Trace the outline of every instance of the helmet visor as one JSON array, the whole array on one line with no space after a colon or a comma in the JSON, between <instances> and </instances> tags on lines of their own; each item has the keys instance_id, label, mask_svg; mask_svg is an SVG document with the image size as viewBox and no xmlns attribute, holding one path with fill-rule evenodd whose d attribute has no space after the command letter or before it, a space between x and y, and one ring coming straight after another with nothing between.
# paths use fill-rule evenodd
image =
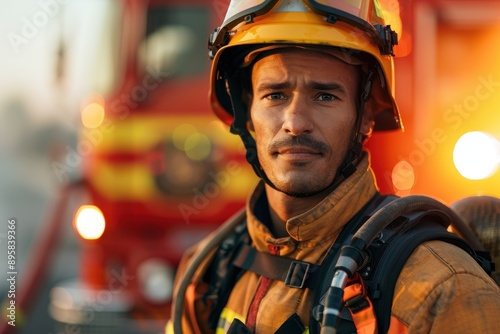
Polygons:
<instances>
[{"instance_id":1,"label":"helmet visor","mask_svg":"<svg viewBox=\"0 0 500 334\"><path fill-rule=\"evenodd\" d=\"M382 15L383 11L379 1L347 0L304 0L303 2L313 11L324 14L332 14L339 15L340 21L346 13L364 21L374 24L377 23L384 24ZM245 20L248 15L255 16L261 15L266 13L280 1L277 0L231 0L222 26L233 26Z\"/></svg>"},{"instance_id":2,"label":"helmet visor","mask_svg":"<svg viewBox=\"0 0 500 334\"><path fill-rule=\"evenodd\" d=\"M261 15L266 13L279 1L275 0L232 0L229 5L223 22L222 27L227 27L231 28L241 22L245 20L248 15L255 16Z\"/></svg>"},{"instance_id":3,"label":"helmet visor","mask_svg":"<svg viewBox=\"0 0 500 334\"><path fill-rule=\"evenodd\" d=\"M331 9L336 9L362 19L373 24L376 23L383 23L381 22L373 22L370 13L375 9L377 13L380 13L379 8L370 8L373 7L379 7L378 1L347 0L346 0L310 0L309 2L313 8L326 12L332 12Z\"/></svg>"},{"instance_id":4,"label":"helmet visor","mask_svg":"<svg viewBox=\"0 0 500 334\"><path fill-rule=\"evenodd\" d=\"M384 33L375 29L374 25L381 27L387 24L383 18L387 11L382 8L379 1L375 0L303 0L302 3L310 10L326 17L328 21L333 23L337 21L345 22L357 28L366 33L370 34L374 41L382 47L388 43L384 37ZM210 38L210 44L218 48L224 44L225 34L241 22L251 22L254 17L266 14L276 5L283 2L278 0L231 0L223 24ZM397 44L397 37L391 37L396 40L393 44ZM293 3L301 0L295 0L288 3ZM293 8L293 5L288 4L289 8Z\"/></svg>"},{"instance_id":5,"label":"helmet visor","mask_svg":"<svg viewBox=\"0 0 500 334\"><path fill-rule=\"evenodd\" d=\"M310 3L316 7L325 7L336 8L343 11L351 14L356 16L363 17L360 15L362 11L361 8L363 2L359 0L318 0L320 1L311 0Z\"/></svg>"}]
</instances>

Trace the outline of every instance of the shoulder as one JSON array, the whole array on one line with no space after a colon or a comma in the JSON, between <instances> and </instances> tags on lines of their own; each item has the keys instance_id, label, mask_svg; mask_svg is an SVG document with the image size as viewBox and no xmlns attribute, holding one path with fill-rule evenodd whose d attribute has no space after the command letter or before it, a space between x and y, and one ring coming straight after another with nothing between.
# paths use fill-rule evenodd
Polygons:
<instances>
[{"instance_id":1,"label":"shoulder","mask_svg":"<svg viewBox=\"0 0 500 334\"><path fill-rule=\"evenodd\" d=\"M473 258L462 249L449 243L441 241L429 241L419 245L408 260L403 270L400 280L404 280L408 274L412 274L408 278L413 281L418 279L424 282L433 282L437 284L458 275L469 275L477 277L477 279L482 280L489 284L490 278ZM405 272L407 275L403 275Z\"/></svg>"},{"instance_id":2,"label":"shoulder","mask_svg":"<svg viewBox=\"0 0 500 334\"><path fill-rule=\"evenodd\" d=\"M418 323L422 326L430 326L425 330L435 329L438 325L457 326L466 320L470 323L466 326L479 326L479 321L489 323L494 320L498 326L500 321L496 318L500 311L500 288L465 251L451 244L440 241L428 241L417 247L405 265L398 279L395 290L392 313L396 317L411 328L411 323Z\"/></svg>"}]
</instances>

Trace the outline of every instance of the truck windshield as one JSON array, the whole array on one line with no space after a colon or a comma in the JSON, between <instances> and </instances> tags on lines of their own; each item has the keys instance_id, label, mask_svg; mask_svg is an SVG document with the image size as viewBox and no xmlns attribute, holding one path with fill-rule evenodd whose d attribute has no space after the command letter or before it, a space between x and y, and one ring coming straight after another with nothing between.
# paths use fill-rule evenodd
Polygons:
<instances>
[{"instance_id":1,"label":"truck windshield","mask_svg":"<svg viewBox=\"0 0 500 334\"><path fill-rule=\"evenodd\" d=\"M206 70L207 60L206 40L209 29L209 9L202 5L178 5L174 6L164 5L156 5L148 7L145 38L141 44L139 52L139 63L140 69L151 68L159 72L166 74L170 77L198 75Z\"/></svg>"}]
</instances>

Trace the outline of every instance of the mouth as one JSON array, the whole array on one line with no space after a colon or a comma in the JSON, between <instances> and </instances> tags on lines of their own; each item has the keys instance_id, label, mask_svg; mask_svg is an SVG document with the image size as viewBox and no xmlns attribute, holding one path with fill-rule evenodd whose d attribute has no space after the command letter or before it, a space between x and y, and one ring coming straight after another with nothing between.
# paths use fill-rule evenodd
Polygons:
<instances>
[{"instance_id":1,"label":"mouth","mask_svg":"<svg viewBox=\"0 0 500 334\"><path fill-rule=\"evenodd\" d=\"M269 145L269 153L276 158L279 158L289 163L296 165L304 166L315 160L320 159L330 152L330 148L326 143L307 136L301 136L299 137L289 137L279 140L277 140Z\"/></svg>"},{"instance_id":2,"label":"mouth","mask_svg":"<svg viewBox=\"0 0 500 334\"><path fill-rule=\"evenodd\" d=\"M286 160L295 161L304 161L314 159L323 156L322 152L309 147L301 146L294 146L281 148L274 154Z\"/></svg>"}]
</instances>

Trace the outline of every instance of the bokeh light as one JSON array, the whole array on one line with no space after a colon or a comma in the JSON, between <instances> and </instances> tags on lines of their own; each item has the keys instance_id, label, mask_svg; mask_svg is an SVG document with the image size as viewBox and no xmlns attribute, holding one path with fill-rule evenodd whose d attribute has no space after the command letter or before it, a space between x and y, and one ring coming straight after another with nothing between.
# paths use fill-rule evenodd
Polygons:
<instances>
[{"instance_id":1,"label":"bokeh light","mask_svg":"<svg viewBox=\"0 0 500 334\"><path fill-rule=\"evenodd\" d=\"M412 165L406 161L400 160L394 167L392 171L391 178L392 178L393 186L397 189L401 191L410 190L414 186L415 180L415 175Z\"/></svg>"},{"instance_id":2,"label":"bokeh light","mask_svg":"<svg viewBox=\"0 0 500 334\"><path fill-rule=\"evenodd\" d=\"M105 115L105 111L103 105L97 102L91 102L82 109L81 116L82 123L85 127L89 128L94 129L98 127L103 123Z\"/></svg>"},{"instance_id":3,"label":"bokeh light","mask_svg":"<svg viewBox=\"0 0 500 334\"><path fill-rule=\"evenodd\" d=\"M211 149L211 142L209 138L205 135L201 133L196 133L189 136L186 140L184 149L187 156L191 159L197 161L201 161L205 159L210 155Z\"/></svg>"},{"instance_id":4,"label":"bokeh light","mask_svg":"<svg viewBox=\"0 0 500 334\"><path fill-rule=\"evenodd\" d=\"M455 166L462 176L468 179L475 180L485 179L493 174L498 167L500 160L500 144L495 138L485 133L478 131L473 131L465 134L460 137L455 145L453 153L453 159Z\"/></svg>"},{"instance_id":5,"label":"bokeh light","mask_svg":"<svg viewBox=\"0 0 500 334\"><path fill-rule=\"evenodd\" d=\"M75 225L77 231L84 239L93 240L97 239L101 237L104 231L105 227L105 220L103 214L100 209L95 206L91 205L82 205L78 210L76 214Z\"/></svg>"}]
</instances>

